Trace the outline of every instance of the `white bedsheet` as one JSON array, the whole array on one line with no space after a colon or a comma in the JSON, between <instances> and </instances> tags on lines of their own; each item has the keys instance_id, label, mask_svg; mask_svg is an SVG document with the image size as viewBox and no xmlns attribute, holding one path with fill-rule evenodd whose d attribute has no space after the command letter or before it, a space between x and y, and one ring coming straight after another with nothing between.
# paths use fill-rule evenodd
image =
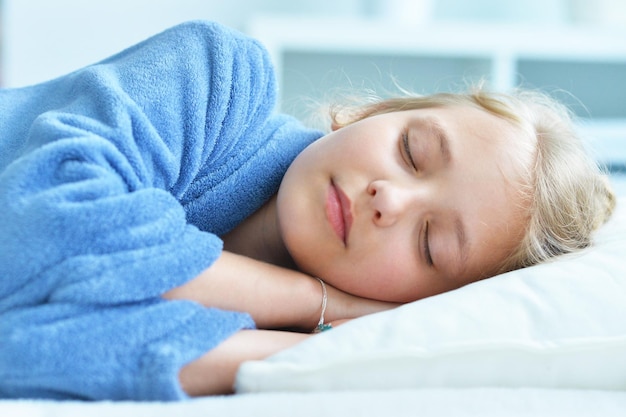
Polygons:
<instances>
[{"instance_id":1,"label":"white bedsheet","mask_svg":"<svg viewBox=\"0 0 626 417\"><path fill-rule=\"evenodd\" d=\"M626 416L626 391L592 391L528 389L473 388L469 389L436 389L300 393L267 393L205 398L177 403L141 403L28 401L0 401L0 417L129 417L155 416L206 417L212 416L255 417L355 417L364 416L398 417L407 416L432 417L436 416L455 417L473 416L488 417L528 417L532 416L567 417L591 416L618 417Z\"/></svg>"}]
</instances>

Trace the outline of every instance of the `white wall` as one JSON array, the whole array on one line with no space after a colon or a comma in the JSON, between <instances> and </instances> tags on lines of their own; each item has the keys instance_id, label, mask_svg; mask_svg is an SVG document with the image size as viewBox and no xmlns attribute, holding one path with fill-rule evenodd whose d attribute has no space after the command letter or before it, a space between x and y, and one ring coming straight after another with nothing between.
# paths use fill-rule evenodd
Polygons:
<instances>
[{"instance_id":1,"label":"white wall","mask_svg":"<svg viewBox=\"0 0 626 417\"><path fill-rule=\"evenodd\" d=\"M2 0L3 7L2 85L6 87L17 87L47 80L103 58L166 28L186 20L199 19L215 20L244 31L247 21L256 13L351 14L360 12L361 0L265 0L261 1L249 0Z\"/></svg>"},{"instance_id":2,"label":"white wall","mask_svg":"<svg viewBox=\"0 0 626 417\"><path fill-rule=\"evenodd\" d=\"M393 25L411 22L418 24L430 20L518 21L551 25L566 23L567 19L601 25L611 24L621 27L626 26L626 0L395 0L0 0L2 5L2 54L0 62L0 86L17 87L47 80L103 58L168 27L186 20L197 19L215 20L244 31L248 22L257 14L272 13L299 15L353 16L384 17Z\"/></svg>"}]
</instances>

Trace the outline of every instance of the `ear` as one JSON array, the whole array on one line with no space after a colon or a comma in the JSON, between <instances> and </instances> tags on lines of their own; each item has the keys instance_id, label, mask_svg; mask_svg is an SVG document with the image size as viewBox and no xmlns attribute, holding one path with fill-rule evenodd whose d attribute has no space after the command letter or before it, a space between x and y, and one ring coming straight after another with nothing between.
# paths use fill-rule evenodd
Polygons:
<instances>
[{"instance_id":1,"label":"ear","mask_svg":"<svg viewBox=\"0 0 626 417\"><path fill-rule=\"evenodd\" d=\"M334 131L335 131L341 128L342 126L335 121L333 120L331 123L331 130Z\"/></svg>"}]
</instances>

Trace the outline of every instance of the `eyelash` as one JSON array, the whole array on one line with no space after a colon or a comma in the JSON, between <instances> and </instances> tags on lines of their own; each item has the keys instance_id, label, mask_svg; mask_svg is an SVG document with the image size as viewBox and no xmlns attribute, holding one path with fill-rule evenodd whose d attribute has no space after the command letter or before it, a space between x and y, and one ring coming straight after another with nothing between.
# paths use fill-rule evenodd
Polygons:
<instances>
[{"instance_id":1,"label":"eyelash","mask_svg":"<svg viewBox=\"0 0 626 417\"><path fill-rule=\"evenodd\" d=\"M429 224L430 223L426 222L425 231L424 229L423 245L425 253L425 257L428 265L432 267L434 264L431 256L428 237L429 228Z\"/></svg>"},{"instance_id":2,"label":"eyelash","mask_svg":"<svg viewBox=\"0 0 626 417\"><path fill-rule=\"evenodd\" d=\"M409 143L409 139L408 134L407 132L403 132L402 137L402 142L404 154L405 154L411 167L416 170L418 169L412 155Z\"/></svg>"}]
</instances>

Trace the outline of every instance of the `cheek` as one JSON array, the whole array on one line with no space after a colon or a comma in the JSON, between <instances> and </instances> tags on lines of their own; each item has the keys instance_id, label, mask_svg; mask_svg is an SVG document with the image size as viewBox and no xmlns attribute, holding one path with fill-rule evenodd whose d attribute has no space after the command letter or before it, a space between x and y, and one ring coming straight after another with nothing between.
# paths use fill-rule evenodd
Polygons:
<instances>
[{"instance_id":1,"label":"cheek","mask_svg":"<svg viewBox=\"0 0 626 417\"><path fill-rule=\"evenodd\" d=\"M406 246L390 244L388 243L370 251L368 255L360 256L358 261L353 262L344 269L342 276L337 278L337 286L350 293L364 297L390 301L405 301L409 298L415 298L419 287L419 272L414 258Z\"/></svg>"}]
</instances>

